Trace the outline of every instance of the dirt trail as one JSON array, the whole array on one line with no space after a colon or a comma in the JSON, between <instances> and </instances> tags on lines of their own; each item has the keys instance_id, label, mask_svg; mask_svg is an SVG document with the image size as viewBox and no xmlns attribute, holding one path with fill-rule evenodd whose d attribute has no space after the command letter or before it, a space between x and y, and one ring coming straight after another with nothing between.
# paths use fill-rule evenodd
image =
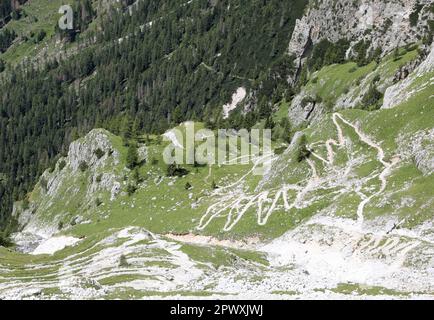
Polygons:
<instances>
[{"instance_id":1,"label":"dirt trail","mask_svg":"<svg viewBox=\"0 0 434 320\"><path fill-rule=\"evenodd\" d=\"M345 119L338 113L333 115L334 119L337 117L346 124L354 129L356 133L359 137L361 141L373 148L377 150L377 160L383 164L384 169L379 176L378 176L381 182L381 186L378 192L375 193L363 200L359 205L357 212L359 226L362 227L364 220L364 209L367 204L374 198L378 196L384 192L387 186L387 176L389 176L391 172L392 167L399 162L399 158L393 158L391 162L385 161L385 153L383 149L376 143L370 138L362 132L358 126L354 125ZM335 123L340 131L342 134L339 124Z\"/></svg>"},{"instance_id":2,"label":"dirt trail","mask_svg":"<svg viewBox=\"0 0 434 320\"><path fill-rule=\"evenodd\" d=\"M338 141L334 140L335 139L330 139L326 141L327 157L328 158L327 162L329 165L333 165L334 161L334 151L332 146L343 147L345 143L345 137L344 137L342 129L337 121L338 114L334 113L332 117L333 122L335 125L337 129L338 137Z\"/></svg>"},{"instance_id":3,"label":"dirt trail","mask_svg":"<svg viewBox=\"0 0 434 320\"><path fill-rule=\"evenodd\" d=\"M278 207L280 200L283 204L283 208L288 211L294 208L301 209L306 203L306 196L319 189L332 188L342 188L336 192L346 191L345 186L338 185L332 181L342 169L335 165L335 153L334 146L340 149L346 146L346 138L339 120L353 129L361 141L377 151L377 159L384 167L380 174L375 173L362 181L366 182L378 178L381 184L378 191L368 196L360 191L361 185L354 190L362 198L357 210L357 223L361 229L364 223L364 211L367 204L374 198L382 194L387 186L387 179L394 165L398 163L399 159L395 158L390 162L385 161L385 153L381 146L361 131L359 127L347 120L340 113L334 113L331 117L337 132L337 140L329 139L322 143L327 151L327 160L312 150L312 155L323 163L328 170L334 174L321 177L313 160L307 159L311 174L304 186L296 185L282 185L279 189L262 191L258 194L245 194L242 190L242 186L245 180L253 171L262 159L258 159L251 171L234 183L221 188L214 193L220 197L218 201L209 207L200 220L197 230L204 230L215 218L226 217L226 222L222 231L230 231L241 219L249 209L256 207L257 225L265 225L272 214ZM343 179L351 174L352 166L349 162L342 174ZM293 200L289 203L288 196L289 191L297 192Z\"/></svg>"}]
</instances>

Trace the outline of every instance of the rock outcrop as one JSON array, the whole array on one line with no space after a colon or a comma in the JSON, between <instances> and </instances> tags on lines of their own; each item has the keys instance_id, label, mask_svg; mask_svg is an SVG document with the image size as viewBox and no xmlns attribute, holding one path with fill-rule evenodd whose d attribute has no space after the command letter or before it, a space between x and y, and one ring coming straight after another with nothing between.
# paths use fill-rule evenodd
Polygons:
<instances>
[{"instance_id":1,"label":"rock outcrop","mask_svg":"<svg viewBox=\"0 0 434 320\"><path fill-rule=\"evenodd\" d=\"M63 228L87 221L86 211L95 205L95 201L102 195L106 194L105 198L114 199L119 193L121 185L120 168L116 169L120 163L120 152L115 148L111 139L112 135L108 131L101 129L95 129L79 140L71 143L67 157L59 159L54 169L45 171L41 177L35 189L29 197L28 203L24 205L19 203L15 205L13 214L17 219L22 231L15 240L23 251L28 251L43 240L51 236Z\"/></svg>"},{"instance_id":2,"label":"rock outcrop","mask_svg":"<svg viewBox=\"0 0 434 320\"><path fill-rule=\"evenodd\" d=\"M85 137L70 144L68 155L69 164L73 172L77 172L80 168L80 164L86 163L90 167L95 169L104 165L108 157L113 156L115 163L115 165L119 163L119 155L117 151L113 149L113 147L108 137L109 133L107 131L100 129L96 129L87 134ZM98 154L98 150L103 153Z\"/></svg>"},{"instance_id":3,"label":"rock outcrop","mask_svg":"<svg viewBox=\"0 0 434 320\"><path fill-rule=\"evenodd\" d=\"M336 42L341 39L346 39L352 42L352 45L362 40L368 41L372 50L380 46L385 54L391 51L397 47L419 41L428 31L428 22L434 15L432 11L433 3L429 0L391 0L387 1L381 0L350 0L338 1L332 0L316 1L312 0L304 16L298 20L289 46L289 53L301 59L310 41L314 44L325 38L332 42Z\"/></svg>"},{"instance_id":4,"label":"rock outcrop","mask_svg":"<svg viewBox=\"0 0 434 320\"><path fill-rule=\"evenodd\" d=\"M380 47L383 57L400 47L419 42L429 31L429 21L434 20L434 3L429 0L405 0L383 1L374 0L338 1L331 0L317 1L311 0L304 16L298 20L289 45L289 54L294 55L296 59L297 72L288 82L296 83L302 67L313 45L325 38L334 43L344 38L350 42L350 47L347 52L347 58L352 57L354 45L363 40L369 46L367 53ZM382 81L376 82L376 89L385 94L382 108L391 108L400 104L416 93L434 84L433 80L428 78L417 85L417 80L428 75L434 71L434 52L424 45L420 45L421 55L410 60L394 73L390 73L387 68L375 70L358 80L358 84L348 88L327 107L337 110L348 108L355 108L363 104L363 100L375 78L379 76ZM312 103L312 93L303 89L294 98L289 109L289 118L295 127L315 122L327 109L321 101ZM429 53L425 58L423 52Z\"/></svg>"},{"instance_id":5,"label":"rock outcrop","mask_svg":"<svg viewBox=\"0 0 434 320\"><path fill-rule=\"evenodd\" d=\"M432 45L430 52L426 59L407 77L403 81L399 82L394 85L387 88L384 98L383 107L385 109L389 109L394 107L405 101L417 92L423 90L427 86L434 86L434 75L432 75L434 72L434 45ZM431 79L427 79L424 83L416 84L417 80L429 74L431 74Z\"/></svg>"},{"instance_id":6,"label":"rock outcrop","mask_svg":"<svg viewBox=\"0 0 434 320\"><path fill-rule=\"evenodd\" d=\"M434 171L434 129L417 132L417 134L400 137L397 140L397 144L400 145L400 155L404 160L408 160L413 161L419 170L426 176L431 175ZM412 143L405 143L405 141L409 141Z\"/></svg>"}]
</instances>

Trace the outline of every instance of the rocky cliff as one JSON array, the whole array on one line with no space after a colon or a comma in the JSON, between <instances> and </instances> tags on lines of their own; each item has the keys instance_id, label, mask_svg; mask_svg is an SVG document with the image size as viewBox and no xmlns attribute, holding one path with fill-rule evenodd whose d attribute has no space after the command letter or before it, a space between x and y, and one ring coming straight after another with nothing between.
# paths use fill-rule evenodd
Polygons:
<instances>
[{"instance_id":1,"label":"rocky cliff","mask_svg":"<svg viewBox=\"0 0 434 320\"><path fill-rule=\"evenodd\" d=\"M25 203L17 203L14 208L14 214L17 218L22 231L15 240L20 250L25 251L30 251L43 240L64 229L71 225L79 224L88 221L87 213L98 205L97 201L104 195L108 198L114 199L119 193L121 188L121 174L123 170L128 170L124 166L120 166L120 154L113 144L113 135L103 129L95 129L87 135L71 144L67 157L59 159L54 169L45 171L34 190L29 196Z\"/></svg>"},{"instance_id":2,"label":"rocky cliff","mask_svg":"<svg viewBox=\"0 0 434 320\"><path fill-rule=\"evenodd\" d=\"M370 49L381 47L384 53L390 52L397 47L418 41L429 32L428 21L434 19L433 2L429 0L349 0L342 1L328 0L321 1L312 0L304 16L298 20L289 47L289 53L294 55L298 58L302 57L310 43L315 44L324 38L332 42L336 42L341 39L347 39L354 45L363 39L370 44Z\"/></svg>"},{"instance_id":3,"label":"rocky cliff","mask_svg":"<svg viewBox=\"0 0 434 320\"><path fill-rule=\"evenodd\" d=\"M432 36L432 26L434 19L434 1L401 0L389 1L364 0L352 1L311 1L302 19L298 20L289 45L289 54L295 55L298 72L289 80L296 85L301 71L313 47L325 38L333 44L343 39L349 41L349 47L346 53L347 68L330 66L321 71L307 73L307 83L293 99L290 107L289 116L294 125L298 126L317 121L328 111L349 108L390 108L405 102L408 98L432 85L430 78L434 67L433 48L428 45L429 41L421 41ZM369 57L377 48L381 52L380 56L365 65L351 65L350 61L357 55L355 48L362 40L367 46L365 52ZM377 106L367 105L373 92L377 94Z\"/></svg>"}]
</instances>

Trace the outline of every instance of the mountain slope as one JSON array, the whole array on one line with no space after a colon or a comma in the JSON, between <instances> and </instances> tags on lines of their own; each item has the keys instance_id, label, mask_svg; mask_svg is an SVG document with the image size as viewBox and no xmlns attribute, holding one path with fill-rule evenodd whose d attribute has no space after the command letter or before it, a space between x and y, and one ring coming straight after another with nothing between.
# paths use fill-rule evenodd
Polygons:
<instances>
[{"instance_id":1,"label":"mountain slope","mask_svg":"<svg viewBox=\"0 0 434 320\"><path fill-rule=\"evenodd\" d=\"M429 36L431 3L359 1L348 7L346 1L333 1L334 7L311 1L302 18L313 30L291 69L292 57L269 68L270 73L257 77L258 87L247 85L250 79L238 79L228 92L245 92L241 88L249 89L245 102L235 106L225 121L188 122L175 111L169 125L184 134L194 125L195 131L210 126L216 135L220 126L241 125L250 122L253 128L273 127L273 153L259 152L248 164L204 165L184 165L177 168L179 175L163 162L163 151L170 144L183 151L184 143L170 130L164 134L135 130L132 119L116 130L94 129L73 143L52 168L45 171L25 200L15 203L13 213L19 224L18 232L12 235L14 249L0 248L0 298L65 299L177 297L296 298L342 298L353 299L378 298L433 298L434 294L434 107L434 45L416 37L419 31ZM365 47L364 56L351 56L351 48L356 51L363 33L374 44L381 44L383 36L397 41L373 57ZM371 34L365 32L368 25L339 27L338 21L357 12L363 17L369 12L381 22ZM213 112L221 118L231 105L231 95L215 104ZM221 75L220 64L202 61L196 69ZM399 27L409 31L403 44L394 38ZM296 27L282 48L292 47L300 28ZM253 172L266 161L272 166L260 177ZM399 15L389 31L380 32L389 17ZM270 95L264 79L277 77ZM282 78L273 73L282 68L287 91L281 91ZM226 133L236 141L240 140L236 129ZM224 145L217 148L232 150L239 157L239 149ZM348 57L342 57L342 46L347 47ZM413 26L415 7L419 18ZM229 65L238 58L228 56Z\"/></svg>"},{"instance_id":2,"label":"mountain slope","mask_svg":"<svg viewBox=\"0 0 434 320\"><path fill-rule=\"evenodd\" d=\"M135 120L135 126L140 132L160 133L184 120L206 120L213 123L223 122L220 108L230 101L232 94L242 87L249 91L267 82L268 92L273 92L276 80L267 78L269 68L286 62L286 49L296 18L302 15L306 0L299 0L284 4L279 1L214 1L199 0L182 2L174 1L139 1L132 7L130 1L115 2L93 1L94 14L82 14L90 4L89 0L78 1L74 7L76 14L74 18L76 30L64 33L56 28L59 2L52 2L43 9L46 0L39 0L26 3L22 9L29 14L17 21L10 21L2 30L13 30L18 38L0 57L6 64L1 80L0 92L2 99L0 106L0 172L1 176L0 193L2 200L0 208L0 221L5 222L10 214L13 200L22 199L45 169L54 164L56 156L66 153L69 144L79 136L83 136L95 127L102 127L119 134L126 122ZM263 108L270 110L268 103Z\"/></svg>"},{"instance_id":3,"label":"mountain slope","mask_svg":"<svg viewBox=\"0 0 434 320\"><path fill-rule=\"evenodd\" d=\"M142 152L149 161L139 169L144 179L133 194L128 195L128 187L134 180L134 173L126 168L126 150L120 138L98 129L71 145L68 157L60 160L52 173L47 171L31 195L28 207L19 217L24 229L15 238L21 249L35 254L55 252L53 256L30 256L3 252L6 263L3 272L2 294L15 294L19 297L29 297L36 294L46 297L93 298L160 296L209 294L216 296L242 294L248 285L250 292L261 292L261 296L280 295L287 297L336 297L350 293L365 296L394 296L404 298L413 293L428 295L433 293L433 242L432 129L433 125L432 84L427 86L396 107L377 111L347 110L328 114L294 138L291 146L281 155L276 155L271 169L262 179L250 176L251 167L235 166L189 169L192 173L182 178L165 177L164 164L150 160L160 155L165 145L152 140ZM42 269L39 280L23 290L24 274L16 274L13 266L23 262ZM300 162L295 157L300 134L305 134L312 154L307 160ZM150 248L162 250L149 261ZM212 190L210 180L215 180L220 189ZM103 149L104 155L98 159L96 149ZM102 265L98 257L110 255ZM193 189L185 190L186 181L190 183ZM56 253L63 245L74 245ZM83 171L79 168L84 161L87 165ZM16 214L24 209L17 205ZM157 275L164 270L165 277Z\"/></svg>"}]
</instances>

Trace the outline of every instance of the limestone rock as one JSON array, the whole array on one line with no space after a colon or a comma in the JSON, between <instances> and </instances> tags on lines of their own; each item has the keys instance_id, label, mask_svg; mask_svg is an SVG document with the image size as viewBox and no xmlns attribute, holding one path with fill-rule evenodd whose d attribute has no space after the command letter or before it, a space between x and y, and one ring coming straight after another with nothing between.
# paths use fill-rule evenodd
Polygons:
<instances>
[{"instance_id":1,"label":"limestone rock","mask_svg":"<svg viewBox=\"0 0 434 320\"><path fill-rule=\"evenodd\" d=\"M427 21L433 18L433 14L430 10L431 0L396 0L392 1L374 0L345 0L341 1L329 0L322 1L311 1L304 17L298 21L289 46L289 53L301 58L309 41L315 44L324 39L335 42L341 39L352 41L352 45L361 40L365 40L371 43L371 50L381 46L384 53L390 52L398 46L416 42L427 32ZM422 5L416 26L411 24L410 15L414 12L416 4Z\"/></svg>"},{"instance_id":2,"label":"limestone rock","mask_svg":"<svg viewBox=\"0 0 434 320\"><path fill-rule=\"evenodd\" d=\"M395 84L387 89L385 93L382 109L389 109L394 107L400 104L406 100L417 92L425 88L424 86L412 86L418 79L428 73L434 72L434 44L433 44L427 57L414 71L414 72L402 81ZM430 81L426 81L424 85L434 85L434 79L430 79Z\"/></svg>"}]
</instances>

